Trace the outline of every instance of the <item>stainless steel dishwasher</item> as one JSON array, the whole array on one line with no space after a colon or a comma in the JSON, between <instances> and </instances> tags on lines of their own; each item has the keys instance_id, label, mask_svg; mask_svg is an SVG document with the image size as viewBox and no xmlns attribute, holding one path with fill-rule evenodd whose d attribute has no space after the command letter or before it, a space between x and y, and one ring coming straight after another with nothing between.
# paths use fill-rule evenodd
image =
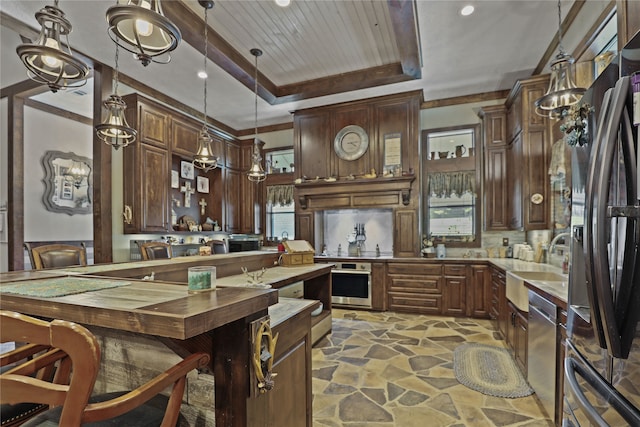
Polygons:
<instances>
[{"instance_id":1,"label":"stainless steel dishwasher","mask_svg":"<svg viewBox=\"0 0 640 427\"><path fill-rule=\"evenodd\" d=\"M529 290L528 353L527 368L528 381L534 390L550 418L554 419L555 408L556 356L557 311L556 305L533 291Z\"/></svg>"}]
</instances>

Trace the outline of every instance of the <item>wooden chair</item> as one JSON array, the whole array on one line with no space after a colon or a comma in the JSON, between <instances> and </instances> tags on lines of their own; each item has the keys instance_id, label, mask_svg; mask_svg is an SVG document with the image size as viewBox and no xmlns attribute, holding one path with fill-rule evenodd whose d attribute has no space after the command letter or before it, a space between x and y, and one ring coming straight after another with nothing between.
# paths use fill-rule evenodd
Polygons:
<instances>
[{"instance_id":1,"label":"wooden chair","mask_svg":"<svg viewBox=\"0 0 640 427\"><path fill-rule=\"evenodd\" d=\"M142 256L142 260L165 259L172 258L172 249L170 244L162 242L154 242L140 243L139 241L138 245Z\"/></svg>"},{"instance_id":2,"label":"wooden chair","mask_svg":"<svg viewBox=\"0 0 640 427\"><path fill-rule=\"evenodd\" d=\"M221 254L228 253L228 248L225 241L221 240L211 240L206 243L210 246L211 246L212 252L211 250L212 254Z\"/></svg>"},{"instance_id":3,"label":"wooden chair","mask_svg":"<svg viewBox=\"0 0 640 427\"><path fill-rule=\"evenodd\" d=\"M18 313L0 310L0 342L20 341L52 348L43 355L0 374L0 403L17 404L23 402L31 402L49 405L50 409L25 422L24 427L55 425L74 427L86 423L96 426L126 426L157 425L163 427L175 426L178 420L188 371L208 365L209 356L203 352L191 355L145 384L134 390L91 397L100 366L100 348L94 335L82 326L69 321L55 320L48 322ZM31 376L57 358L59 362L53 382ZM167 398L158 394L171 385L171 395ZM71 373L68 384L63 381ZM159 408L158 400L162 401L163 408Z\"/></svg>"},{"instance_id":4,"label":"wooden chair","mask_svg":"<svg viewBox=\"0 0 640 427\"><path fill-rule=\"evenodd\" d=\"M86 246L83 241L79 247L65 244L52 244L33 247L28 243L24 243L24 248L27 250L31 263L33 269L38 270L48 268L57 268L71 266L87 266Z\"/></svg>"},{"instance_id":5,"label":"wooden chair","mask_svg":"<svg viewBox=\"0 0 640 427\"><path fill-rule=\"evenodd\" d=\"M53 349L47 346L32 344L20 345L13 350L0 354L0 374L6 372L26 363L34 363L37 369L32 375L35 378L45 381L51 381L55 383L68 383L69 379L69 372L62 369L57 371L58 377L54 378L56 371L56 363L66 357L66 354L58 349ZM22 403L12 404L4 403L0 405L0 426L5 427L10 427L19 426L29 419L49 408L46 404L27 402L20 402ZM38 370L38 366L43 366Z\"/></svg>"}]
</instances>

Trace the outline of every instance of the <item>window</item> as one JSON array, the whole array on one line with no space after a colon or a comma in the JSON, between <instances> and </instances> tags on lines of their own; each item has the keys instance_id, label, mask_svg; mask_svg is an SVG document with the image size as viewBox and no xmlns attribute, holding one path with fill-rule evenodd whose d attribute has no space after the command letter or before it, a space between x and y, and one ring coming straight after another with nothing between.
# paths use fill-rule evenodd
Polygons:
<instances>
[{"instance_id":1,"label":"window","mask_svg":"<svg viewBox=\"0 0 640 427\"><path fill-rule=\"evenodd\" d=\"M445 243L453 247L477 247L481 246L480 211L478 204L481 178L479 152L477 145L479 138L479 125L467 125L457 127L427 130L422 132L423 200L422 228L424 236L429 236L434 243Z\"/></svg>"},{"instance_id":2,"label":"window","mask_svg":"<svg viewBox=\"0 0 640 427\"><path fill-rule=\"evenodd\" d=\"M266 235L268 239L273 241L276 238L280 239L285 236L290 239L294 239L295 223L295 205L293 197L293 185L272 185L267 187L266 216Z\"/></svg>"}]
</instances>

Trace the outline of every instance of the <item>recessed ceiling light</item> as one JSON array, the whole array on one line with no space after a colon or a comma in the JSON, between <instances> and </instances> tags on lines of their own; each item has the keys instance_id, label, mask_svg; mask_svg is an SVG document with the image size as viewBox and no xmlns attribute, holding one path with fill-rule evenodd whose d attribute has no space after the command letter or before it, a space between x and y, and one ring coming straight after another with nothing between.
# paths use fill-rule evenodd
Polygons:
<instances>
[{"instance_id":1,"label":"recessed ceiling light","mask_svg":"<svg viewBox=\"0 0 640 427\"><path fill-rule=\"evenodd\" d=\"M468 6L465 6L461 9L460 14L464 16L468 16L472 14L473 13L475 9L474 6L470 5L466 5Z\"/></svg>"},{"instance_id":2,"label":"recessed ceiling light","mask_svg":"<svg viewBox=\"0 0 640 427\"><path fill-rule=\"evenodd\" d=\"M206 72L202 71L198 71L197 76L202 79L206 79L208 77Z\"/></svg>"},{"instance_id":3,"label":"recessed ceiling light","mask_svg":"<svg viewBox=\"0 0 640 427\"><path fill-rule=\"evenodd\" d=\"M278 6L282 7L286 7L290 5L290 0L275 0L275 2Z\"/></svg>"}]
</instances>

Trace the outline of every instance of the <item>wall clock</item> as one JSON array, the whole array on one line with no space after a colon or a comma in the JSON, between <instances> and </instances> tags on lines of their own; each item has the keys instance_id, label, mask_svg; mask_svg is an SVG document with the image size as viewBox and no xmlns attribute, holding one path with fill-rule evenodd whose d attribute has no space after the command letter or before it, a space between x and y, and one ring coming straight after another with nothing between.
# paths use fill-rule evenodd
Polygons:
<instances>
[{"instance_id":1,"label":"wall clock","mask_svg":"<svg viewBox=\"0 0 640 427\"><path fill-rule=\"evenodd\" d=\"M369 143L368 136L364 129L359 126L353 125L348 125L339 131L334 140L334 150L337 156L342 159L351 161L360 158L367 151Z\"/></svg>"}]
</instances>

